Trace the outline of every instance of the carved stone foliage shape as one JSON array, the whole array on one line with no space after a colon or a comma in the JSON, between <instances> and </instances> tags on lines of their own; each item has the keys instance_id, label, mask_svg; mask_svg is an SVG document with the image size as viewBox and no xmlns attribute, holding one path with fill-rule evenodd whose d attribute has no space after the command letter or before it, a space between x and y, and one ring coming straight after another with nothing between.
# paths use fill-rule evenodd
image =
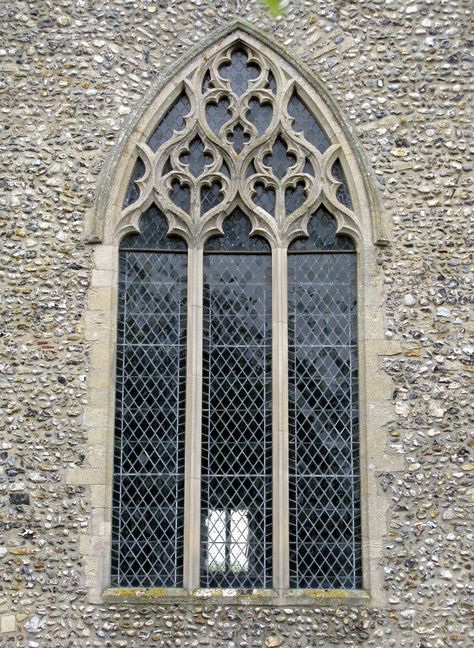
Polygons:
<instances>
[{"instance_id":1,"label":"carved stone foliage shape","mask_svg":"<svg viewBox=\"0 0 474 648\"><path fill-rule=\"evenodd\" d=\"M118 235L138 226L140 215L154 201L167 216L171 232L183 236L189 245L200 246L211 236L222 232L222 221L238 203L250 217L254 233L264 236L274 247L285 247L295 238L304 234L310 217L323 201L338 220L338 231L358 236L360 232L342 170L340 145L331 142L301 97L295 76L286 71L286 67L246 44L237 42L199 63L183 81L181 91L146 142L137 145L137 160L122 213L116 231Z\"/></svg>"}]
</instances>

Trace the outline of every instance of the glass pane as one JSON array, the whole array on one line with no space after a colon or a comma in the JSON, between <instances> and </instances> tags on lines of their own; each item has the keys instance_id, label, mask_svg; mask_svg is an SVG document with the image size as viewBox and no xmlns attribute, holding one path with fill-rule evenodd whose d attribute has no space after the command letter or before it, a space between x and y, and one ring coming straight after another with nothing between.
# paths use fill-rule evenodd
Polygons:
<instances>
[{"instance_id":1,"label":"glass pane","mask_svg":"<svg viewBox=\"0 0 474 648\"><path fill-rule=\"evenodd\" d=\"M361 588L361 543L358 440L358 391L356 273L356 255L335 252L330 254L288 254L289 305L289 373L290 549L290 587L295 588L334 589ZM330 242L326 227L318 226L317 217L310 222L311 237L306 242L306 249Z\"/></svg>"},{"instance_id":2,"label":"glass pane","mask_svg":"<svg viewBox=\"0 0 474 648\"><path fill-rule=\"evenodd\" d=\"M187 247L185 241L181 238L177 236L168 236L168 224L162 212L155 206L155 205L151 205L141 217L139 225L141 233L134 233L126 235L121 241L120 246L121 249L152 249L173 250L186 251Z\"/></svg>"},{"instance_id":3,"label":"glass pane","mask_svg":"<svg viewBox=\"0 0 474 648\"><path fill-rule=\"evenodd\" d=\"M157 151L162 145L172 137L174 132L178 132L184 129L185 123L185 118L190 111L190 101L184 92L177 98L153 132L149 138L147 143L153 151Z\"/></svg>"},{"instance_id":4,"label":"glass pane","mask_svg":"<svg viewBox=\"0 0 474 648\"><path fill-rule=\"evenodd\" d=\"M240 208L236 208L229 217L226 218L223 223L224 235L211 238L206 242L205 251L230 251L235 250L271 253L271 249L266 240L261 237L249 236L251 229L251 224L248 218Z\"/></svg>"},{"instance_id":5,"label":"glass pane","mask_svg":"<svg viewBox=\"0 0 474 648\"><path fill-rule=\"evenodd\" d=\"M249 81L256 79L260 73L260 68L256 63L248 62L248 57L245 51L236 47L231 56L231 60L223 64L219 67L219 75L224 79L230 80L232 89L235 94L242 95L248 88Z\"/></svg>"},{"instance_id":6,"label":"glass pane","mask_svg":"<svg viewBox=\"0 0 474 648\"><path fill-rule=\"evenodd\" d=\"M224 254L205 254L204 271L204 355L203 414L201 587L259 588L271 586L271 274L271 254ZM212 239L208 246L212 251L240 250L269 252L268 244L260 239L249 239L250 224L241 211L237 209L225 223L225 236Z\"/></svg>"},{"instance_id":7,"label":"glass pane","mask_svg":"<svg viewBox=\"0 0 474 648\"><path fill-rule=\"evenodd\" d=\"M308 222L308 237L294 240L289 247L289 253L297 251L332 250L355 250L355 245L352 239L345 235L336 235L337 225L336 219L332 215L322 204Z\"/></svg>"},{"instance_id":8,"label":"glass pane","mask_svg":"<svg viewBox=\"0 0 474 648\"><path fill-rule=\"evenodd\" d=\"M123 205L124 208L127 207L137 200L139 196L139 188L136 181L142 178L145 172L145 166L141 158L137 158L132 173L127 189Z\"/></svg>"},{"instance_id":9,"label":"glass pane","mask_svg":"<svg viewBox=\"0 0 474 648\"><path fill-rule=\"evenodd\" d=\"M288 104L288 113L294 119L292 127L295 131L304 135L305 139L309 141L314 147L323 152L331 145L323 129L307 107L296 91L295 91L291 97Z\"/></svg>"},{"instance_id":10,"label":"glass pane","mask_svg":"<svg viewBox=\"0 0 474 648\"><path fill-rule=\"evenodd\" d=\"M212 131L217 134L222 126L231 119L231 114L228 109L230 104L229 100L225 97L222 97L217 100L211 100L206 106L205 113L207 122Z\"/></svg>"},{"instance_id":11,"label":"glass pane","mask_svg":"<svg viewBox=\"0 0 474 648\"><path fill-rule=\"evenodd\" d=\"M334 163L332 167L332 174L341 184L338 188L336 192L336 196L339 201L344 205L350 209L352 209L352 202L348 185L341 163L338 158Z\"/></svg>"},{"instance_id":12,"label":"glass pane","mask_svg":"<svg viewBox=\"0 0 474 648\"><path fill-rule=\"evenodd\" d=\"M115 445L113 491L112 541L112 585L123 587L182 587L184 479L185 348L187 256L185 243L176 237L166 237L167 223L154 206L142 218L142 234L125 236L120 253ZM147 247L178 248L174 253L138 251Z\"/></svg>"}]
</instances>

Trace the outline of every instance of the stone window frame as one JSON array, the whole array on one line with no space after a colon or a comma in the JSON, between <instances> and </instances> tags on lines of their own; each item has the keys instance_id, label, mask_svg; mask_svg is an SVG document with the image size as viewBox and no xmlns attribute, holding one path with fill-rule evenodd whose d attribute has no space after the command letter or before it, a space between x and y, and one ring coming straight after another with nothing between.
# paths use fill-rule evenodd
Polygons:
<instances>
[{"instance_id":1,"label":"stone window frame","mask_svg":"<svg viewBox=\"0 0 474 648\"><path fill-rule=\"evenodd\" d=\"M402 469L400 458L386 454L382 425L392 418L391 379L380 370L380 358L398 351L384 336L383 307L383 288L376 261L377 247L389 244L390 235L364 152L336 104L319 80L300 63L288 60L288 55L267 37L241 21L236 21L195 50L170 71L166 79L153 88L139 107L102 174L96 204L87 216L85 240L93 246L93 271L85 318L85 337L90 346L89 396L83 419L88 435L88 451L84 467L71 469L66 476L67 482L89 486L92 521L80 540L90 601L168 602L189 601L283 605L383 604L386 599L379 567L389 501L377 486L377 473ZM331 143L337 146L352 199L355 221L347 221L342 211L335 209L339 232L351 234L356 239L360 378L360 444L363 590L290 590L285 576L288 572L284 536L277 539L273 590L207 590L199 588L199 544L194 538L200 532L198 515L187 527L184 587L176 590L160 588L110 588L111 519L114 422L116 328L119 242L125 231L135 231L139 216L124 223L122 204L140 144L146 140L160 118L180 93L184 80L192 73L203 54L208 58L238 42L246 44L264 57L277 57L282 70L296 79L303 98L324 129ZM200 359L202 355L202 339L193 339L188 350L187 427L200 418ZM196 278L189 290L188 318L196 318L190 329L202 328L201 298L202 294L202 242L188 249L188 276ZM185 460L188 468L185 489L186 511L199 511L200 489L193 486L197 478L195 458L200 456L200 438L194 435L186 439ZM284 305L276 303L274 311L274 365L285 368L288 360ZM280 270L272 280L280 285L278 293L286 295L286 257L275 264ZM282 494L275 493L274 529L286 528L279 515ZM285 413L277 408L274 415L276 427L284 425ZM278 457L280 448L274 448L274 455ZM281 248L272 252L281 256Z\"/></svg>"}]
</instances>

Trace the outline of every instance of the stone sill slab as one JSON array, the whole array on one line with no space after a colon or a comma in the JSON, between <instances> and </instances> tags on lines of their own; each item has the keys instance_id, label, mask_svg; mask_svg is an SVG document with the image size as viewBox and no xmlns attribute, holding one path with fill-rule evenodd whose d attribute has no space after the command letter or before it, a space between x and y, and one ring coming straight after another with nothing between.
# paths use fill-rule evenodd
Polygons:
<instances>
[{"instance_id":1,"label":"stone sill slab","mask_svg":"<svg viewBox=\"0 0 474 648\"><path fill-rule=\"evenodd\" d=\"M115 603L150 604L162 605L171 604L201 604L271 606L314 606L337 607L342 605L347 606L356 606L370 603L370 594L363 590L284 590L280 591L267 589L209 589L199 588L190 592L184 589L162 588L108 588L101 594L103 602Z\"/></svg>"}]
</instances>

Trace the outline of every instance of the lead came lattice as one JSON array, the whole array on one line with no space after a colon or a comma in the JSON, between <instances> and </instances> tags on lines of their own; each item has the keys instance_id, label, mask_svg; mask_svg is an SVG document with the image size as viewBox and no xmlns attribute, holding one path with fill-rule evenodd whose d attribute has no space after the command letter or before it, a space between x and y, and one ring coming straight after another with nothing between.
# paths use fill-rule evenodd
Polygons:
<instances>
[{"instance_id":1,"label":"lead came lattice","mask_svg":"<svg viewBox=\"0 0 474 648\"><path fill-rule=\"evenodd\" d=\"M223 225L227 236L210 240L205 259L204 282L204 305L205 309L204 340L203 446L202 463L202 532L201 585L205 587L261 588L271 586L271 419L270 406L271 386L270 365L271 343L271 261L269 246L260 238L248 239L250 224L242 212L237 209ZM252 255L240 255L241 250L260 252ZM218 254L230 248L235 254Z\"/></svg>"},{"instance_id":2,"label":"lead came lattice","mask_svg":"<svg viewBox=\"0 0 474 648\"><path fill-rule=\"evenodd\" d=\"M116 422L113 494L112 585L125 587L178 587L182 585L184 478L184 426L186 263L185 243L175 237L166 237L166 223L157 208L152 206L142 218L142 236L131 235L122 240L120 259L119 314L118 322ZM159 247L170 250L161 252L133 251L149 247Z\"/></svg>"},{"instance_id":3,"label":"lead came lattice","mask_svg":"<svg viewBox=\"0 0 474 648\"><path fill-rule=\"evenodd\" d=\"M291 588L352 588L360 586L360 546L354 244L349 236L336 236L334 213L346 233L361 235L344 170L349 170L335 133L326 133L317 116L317 105L287 66L276 66L272 57L240 40L201 60L176 90L174 101L149 136L135 151L136 159L117 232L129 232L141 216L142 236L128 235L122 245L118 360L118 383L114 505L113 584L179 586L182 582L183 512L185 301L187 240L194 268L204 248L204 332L193 317L190 339L203 335L203 360L190 353L191 399L203 389L202 421L191 420L187 434L194 435L202 422L201 503L201 585L207 587L272 587L272 488L282 495L286 469L271 473L271 345L272 249L289 249L290 577ZM276 255L278 317L286 317L286 303L279 291L282 256ZM197 537L199 511L186 510L189 537ZM286 544L280 534L275 549L278 566L286 563ZM273 440L278 443L287 420L278 409ZM285 379L276 372L274 389L286 398ZM277 566L275 582L287 584L287 575ZM281 329L276 331L276 349L286 344ZM285 519L288 498L274 512ZM174 250L172 254L145 252L143 248ZM193 306L203 307L192 283ZM189 475L199 465L189 458ZM281 449L285 467L287 446ZM191 566L193 588L197 574ZM155 200L166 215L151 205ZM251 229L261 237L248 237ZM186 547L192 556L196 547Z\"/></svg>"},{"instance_id":4,"label":"lead came lattice","mask_svg":"<svg viewBox=\"0 0 474 648\"><path fill-rule=\"evenodd\" d=\"M353 589L361 586L360 505L358 449L356 303L356 259L351 241L346 237L335 236L336 223L324 208L320 208L309 224L310 238L294 242L289 251L289 373L290 469L290 587L305 589ZM317 254L330 249L332 254Z\"/></svg>"}]
</instances>

